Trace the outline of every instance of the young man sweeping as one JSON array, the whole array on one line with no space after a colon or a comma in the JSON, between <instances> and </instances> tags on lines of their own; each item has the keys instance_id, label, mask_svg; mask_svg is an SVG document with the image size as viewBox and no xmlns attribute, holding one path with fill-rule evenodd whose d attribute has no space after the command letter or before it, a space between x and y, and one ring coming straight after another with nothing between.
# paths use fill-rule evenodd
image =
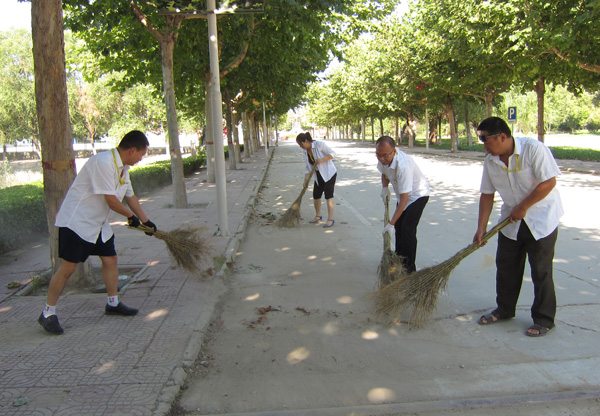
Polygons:
<instances>
[{"instance_id":1,"label":"young man sweeping","mask_svg":"<svg viewBox=\"0 0 600 416\"><path fill-rule=\"evenodd\" d=\"M138 227L140 222L156 230L156 226L148 219L132 189L128 169L140 161L146 153L149 143L145 135L139 131L131 131L125 135L117 148L109 151L99 153L89 159L76 177L64 199L54 224L59 228L59 255L62 264L50 281L47 298L47 304L37 322L49 333L57 335L64 333L60 325L55 310L57 302L78 263L83 262L91 255L99 256L102 263L102 277L106 287L108 297L105 309L106 314L131 316L137 314L138 310L127 306L118 300L118 279L117 256L114 243L114 236L108 219L110 212L114 211L126 217L130 226ZM124 197L128 207L121 202Z\"/></svg>"},{"instance_id":2,"label":"young man sweeping","mask_svg":"<svg viewBox=\"0 0 600 416\"><path fill-rule=\"evenodd\" d=\"M401 257L403 265L408 273L416 272L417 227L424 209L429 199L429 183L413 159L407 154L396 149L394 140L388 136L381 136L376 143L376 156L378 160L377 168L381 173L382 188L381 195L384 205L388 203L390 196L389 183L393 186L398 202L389 223L385 225L383 233L395 234L396 244L395 252Z\"/></svg>"},{"instance_id":3,"label":"young man sweeping","mask_svg":"<svg viewBox=\"0 0 600 416\"><path fill-rule=\"evenodd\" d=\"M510 218L510 223L499 233L496 261L497 272L496 276L497 308L479 319L479 324L486 325L514 318L525 269L525 258L529 257L534 288L534 300L531 310L533 323L524 334L534 337L544 336L555 328L556 299L553 278L553 260L559 220L564 211L556 185L556 178L560 171L549 149L540 141L524 138L514 138L507 123L498 117L491 117L482 121L477 128L479 138L488 154L484 162L479 209L478 227L473 240L481 244L493 206L495 193L498 192L503 201L500 218Z\"/></svg>"}]
</instances>

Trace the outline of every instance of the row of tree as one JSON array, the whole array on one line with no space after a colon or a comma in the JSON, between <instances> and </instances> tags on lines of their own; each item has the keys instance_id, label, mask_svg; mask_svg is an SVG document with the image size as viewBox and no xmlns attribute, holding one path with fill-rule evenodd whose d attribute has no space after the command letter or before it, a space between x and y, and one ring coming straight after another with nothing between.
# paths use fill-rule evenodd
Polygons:
<instances>
[{"instance_id":1,"label":"row of tree","mask_svg":"<svg viewBox=\"0 0 600 416\"><path fill-rule=\"evenodd\" d=\"M365 118L382 120L388 118L404 120L404 135L414 140L415 119L426 121L430 140L437 139L440 119L444 118L448 121L454 151L457 145L457 118L464 118L466 126L486 116L492 115L493 106L502 104L502 95L510 91L535 92L537 100L537 124L535 128L541 141L545 133L544 110L546 86L563 86L577 95L586 89L596 93L600 84L600 56L594 52L600 45L600 8L596 0L491 0L487 1L413 0L407 13L394 13L378 22L375 30L348 45L344 52L344 61L328 78L327 82L314 85L309 95L310 114L315 124L331 127L351 125L364 132ZM574 127L582 122L580 113L571 123Z\"/></svg>"},{"instance_id":2,"label":"row of tree","mask_svg":"<svg viewBox=\"0 0 600 416\"><path fill-rule=\"evenodd\" d=\"M56 232L51 223L75 174L72 145L73 133L69 113L69 98L74 88L69 88L67 81L71 68L65 58L64 28L70 29L75 37L84 41L92 58L75 69L89 82L105 80L122 94L141 85L149 85L153 91L159 91L165 105L166 130L170 148L174 207L187 207L179 141L179 116L189 120L209 118L210 69L207 36L207 2L190 0L185 1L57 0L32 0L32 41L37 125L42 157L46 211L50 228L51 258L56 269ZM367 24L385 15L395 7L396 0L373 2L369 0L275 0L264 2L259 9L240 14L228 14L238 5L226 0L219 2L218 51L221 69L219 75L229 125L238 123L236 117L246 115L244 124L254 139L257 129L251 127L262 106L273 116L283 114L300 103L309 83L315 79L315 73L323 70L332 56L339 55L338 46L362 32ZM210 142L221 138L221 131L213 133L209 127L206 131L208 160L212 158ZM209 180L214 179L214 169L208 165ZM103 111L93 112L100 117Z\"/></svg>"},{"instance_id":3,"label":"row of tree","mask_svg":"<svg viewBox=\"0 0 600 416\"><path fill-rule=\"evenodd\" d=\"M151 85L139 84L120 90L114 89L113 85L121 80L125 74L115 72L99 77L93 67L94 59L86 49L83 41L77 41L67 32L65 38L66 62L66 74L70 121L74 140L94 144L98 139L108 136L114 138L122 137L128 130L135 129L146 131L161 131L165 118L164 104ZM39 130L36 111L34 73L31 32L26 30L14 30L0 33L0 66L2 73L0 80L0 142L3 146L24 139L31 140L35 148L40 152ZM188 122L185 126L188 131L195 131L202 124L193 125Z\"/></svg>"}]
</instances>

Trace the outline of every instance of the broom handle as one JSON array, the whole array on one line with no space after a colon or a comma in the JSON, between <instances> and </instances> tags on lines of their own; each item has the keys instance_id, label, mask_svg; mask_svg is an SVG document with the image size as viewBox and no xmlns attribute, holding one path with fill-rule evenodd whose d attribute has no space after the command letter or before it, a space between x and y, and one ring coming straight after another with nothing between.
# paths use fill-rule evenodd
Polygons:
<instances>
[{"instance_id":1,"label":"broom handle","mask_svg":"<svg viewBox=\"0 0 600 416\"><path fill-rule=\"evenodd\" d=\"M127 228L132 229L139 230L137 231L152 233L153 236L155 233L155 232L154 228L147 226L143 224L141 224L137 227L135 227L127 225Z\"/></svg>"},{"instance_id":2,"label":"broom handle","mask_svg":"<svg viewBox=\"0 0 600 416\"><path fill-rule=\"evenodd\" d=\"M384 226L386 226L389 222L390 221L389 216L389 196L386 200L385 207L384 222ZM384 236L384 251L386 251L390 249L391 245L391 237L389 233L385 233Z\"/></svg>"},{"instance_id":3,"label":"broom handle","mask_svg":"<svg viewBox=\"0 0 600 416\"><path fill-rule=\"evenodd\" d=\"M503 228L510 223L510 217L508 217L502 221L495 226L483 235L481 239L482 243L487 241L496 234ZM468 255L475 251L481 247L478 242L474 242L469 245L457 253L453 258L458 262Z\"/></svg>"},{"instance_id":4,"label":"broom handle","mask_svg":"<svg viewBox=\"0 0 600 416\"><path fill-rule=\"evenodd\" d=\"M317 165L315 162L314 165L310 173L308 180L307 179L303 185L303 187L300 195L300 199L303 196L309 186L310 180L314 174L314 173L316 169Z\"/></svg>"},{"instance_id":5,"label":"broom handle","mask_svg":"<svg viewBox=\"0 0 600 416\"><path fill-rule=\"evenodd\" d=\"M487 232L481 238L482 242L487 241L496 234L502 229L510 223L510 217L508 217L502 221L495 226Z\"/></svg>"}]
</instances>

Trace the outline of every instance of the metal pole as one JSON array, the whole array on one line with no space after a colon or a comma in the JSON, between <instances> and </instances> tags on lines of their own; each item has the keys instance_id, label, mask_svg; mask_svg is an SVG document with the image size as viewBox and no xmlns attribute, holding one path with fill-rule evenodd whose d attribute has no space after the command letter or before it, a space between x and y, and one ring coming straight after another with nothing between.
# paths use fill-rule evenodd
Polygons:
<instances>
[{"instance_id":1,"label":"metal pole","mask_svg":"<svg viewBox=\"0 0 600 416\"><path fill-rule=\"evenodd\" d=\"M268 140L267 127L266 120L265 105L263 101L262 105L263 109L263 133L265 145L265 154L268 155Z\"/></svg>"},{"instance_id":2,"label":"metal pole","mask_svg":"<svg viewBox=\"0 0 600 416\"><path fill-rule=\"evenodd\" d=\"M209 51L211 78L212 109L211 114L212 119L215 167L215 173L219 227L219 235L224 236L229 236L228 223L226 181L222 122L223 118L222 111L222 99L220 89L220 72L218 58L217 22L215 12L216 4L216 0L207 0L207 11L208 29Z\"/></svg>"}]
</instances>

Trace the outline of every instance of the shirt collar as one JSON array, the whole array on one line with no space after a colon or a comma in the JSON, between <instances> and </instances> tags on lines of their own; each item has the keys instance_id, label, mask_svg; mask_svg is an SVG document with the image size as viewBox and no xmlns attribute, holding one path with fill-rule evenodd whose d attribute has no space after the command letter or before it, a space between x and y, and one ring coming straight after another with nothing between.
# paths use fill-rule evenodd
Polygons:
<instances>
[{"instance_id":1,"label":"shirt collar","mask_svg":"<svg viewBox=\"0 0 600 416\"><path fill-rule=\"evenodd\" d=\"M124 165L121 158L120 154L117 149L118 148L113 148L111 151L113 155L114 161L116 161L116 164L117 168L122 168Z\"/></svg>"}]
</instances>

